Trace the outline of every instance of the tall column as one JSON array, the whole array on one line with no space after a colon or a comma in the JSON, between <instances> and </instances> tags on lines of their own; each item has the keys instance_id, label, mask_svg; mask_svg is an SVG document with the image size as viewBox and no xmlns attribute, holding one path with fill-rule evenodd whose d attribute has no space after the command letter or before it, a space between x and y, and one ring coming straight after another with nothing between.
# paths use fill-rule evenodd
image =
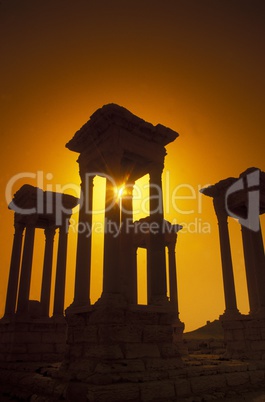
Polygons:
<instances>
[{"instance_id":1,"label":"tall column","mask_svg":"<svg viewBox=\"0 0 265 402\"><path fill-rule=\"evenodd\" d=\"M120 255L122 279L122 283L124 287L124 291L126 296L129 303L133 304L137 304L137 267L135 259L136 252L135 248L133 244L133 212L132 203L133 183L127 185L125 189L121 201L121 225L120 248Z\"/></svg>"},{"instance_id":2,"label":"tall column","mask_svg":"<svg viewBox=\"0 0 265 402\"><path fill-rule=\"evenodd\" d=\"M35 226L32 224L28 224L26 227L25 241L24 242L21 272L19 290L18 298L17 311L19 313L28 313L28 305L30 289L31 277L32 268L33 250L34 246Z\"/></svg>"},{"instance_id":3,"label":"tall column","mask_svg":"<svg viewBox=\"0 0 265 402\"><path fill-rule=\"evenodd\" d=\"M62 225L59 229L59 236L57 258L56 275L55 282L54 305L53 312L53 316L62 316L64 309L65 286L66 272L67 250L67 245L68 227L69 221L68 223L68 218L64 218Z\"/></svg>"},{"instance_id":4,"label":"tall column","mask_svg":"<svg viewBox=\"0 0 265 402\"><path fill-rule=\"evenodd\" d=\"M219 203L219 200L214 199L214 203L216 215L217 215L219 231L220 246L222 267L223 281L224 286L225 306L225 316L232 317L239 314L237 307L235 288L232 260L230 243L228 227L228 220L227 213Z\"/></svg>"},{"instance_id":5,"label":"tall column","mask_svg":"<svg viewBox=\"0 0 265 402\"><path fill-rule=\"evenodd\" d=\"M176 243L174 242L175 243L171 242L173 243L168 244L168 256L169 276L169 282L170 298L170 302L171 304L177 312L179 314L178 302L177 283L176 264L175 247Z\"/></svg>"},{"instance_id":6,"label":"tall column","mask_svg":"<svg viewBox=\"0 0 265 402\"><path fill-rule=\"evenodd\" d=\"M164 304L167 300L166 268L165 253L165 246L163 228L163 211L162 188L162 181L161 177L163 168L159 166L155 166L150 172L150 251L149 249L150 255L151 282L152 304Z\"/></svg>"},{"instance_id":7,"label":"tall column","mask_svg":"<svg viewBox=\"0 0 265 402\"><path fill-rule=\"evenodd\" d=\"M106 182L106 190L105 213L105 223L104 246L103 278L103 294L115 294L120 293L121 288L120 279L121 275L120 270L120 249L119 245L120 239L119 233L120 227L120 210L119 201L112 182L107 179Z\"/></svg>"},{"instance_id":8,"label":"tall column","mask_svg":"<svg viewBox=\"0 0 265 402\"><path fill-rule=\"evenodd\" d=\"M90 305L90 288L91 266L91 251L92 233L91 235L92 223L93 183L94 176L82 175L81 192L81 202L79 214L79 226L81 223L82 227L87 229L85 230L79 231L77 245L76 264L75 281L74 300L73 305L78 306L83 306Z\"/></svg>"},{"instance_id":9,"label":"tall column","mask_svg":"<svg viewBox=\"0 0 265 402\"><path fill-rule=\"evenodd\" d=\"M259 301L259 297L257 275L255 263L255 256L253 248L251 230L241 224L242 239L244 255L245 265L247 284L248 294L249 298L250 314L256 313L259 309L260 302Z\"/></svg>"},{"instance_id":10,"label":"tall column","mask_svg":"<svg viewBox=\"0 0 265 402\"><path fill-rule=\"evenodd\" d=\"M14 226L15 228L12 251L10 267L8 284L6 300L5 311L5 317L11 316L15 313L17 296L18 286L19 275L21 255L24 226L23 224L15 222Z\"/></svg>"},{"instance_id":11,"label":"tall column","mask_svg":"<svg viewBox=\"0 0 265 402\"><path fill-rule=\"evenodd\" d=\"M264 290L265 282L265 263L264 248L262 236L261 227L260 226L258 231L250 231L250 235L252 244L253 254L253 258L255 267L257 282L257 286L259 301L259 311L265 314L265 294Z\"/></svg>"},{"instance_id":12,"label":"tall column","mask_svg":"<svg viewBox=\"0 0 265 402\"><path fill-rule=\"evenodd\" d=\"M52 268L53 254L53 247L54 243L55 227L47 227L44 232L45 234L45 249L44 254L43 273L42 278L41 297L40 301L41 305L41 315L45 317L49 316L50 299L51 289Z\"/></svg>"}]
</instances>

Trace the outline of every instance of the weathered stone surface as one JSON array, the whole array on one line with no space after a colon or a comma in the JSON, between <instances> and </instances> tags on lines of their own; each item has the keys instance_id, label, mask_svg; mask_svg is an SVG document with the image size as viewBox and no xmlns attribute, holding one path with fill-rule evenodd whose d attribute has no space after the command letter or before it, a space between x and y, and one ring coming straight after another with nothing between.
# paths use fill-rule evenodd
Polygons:
<instances>
[{"instance_id":1,"label":"weathered stone surface","mask_svg":"<svg viewBox=\"0 0 265 402\"><path fill-rule=\"evenodd\" d=\"M106 345L102 344L98 345L93 345L87 344L89 345L84 345L83 351L85 357L90 358L109 359L123 359L124 357L121 348L117 345Z\"/></svg>"},{"instance_id":2,"label":"weathered stone surface","mask_svg":"<svg viewBox=\"0 0 265 402\"><path fill-rule=\"evenodd\" d=\"M173 398L175 395L174 381L162 381L160 382L153 382L141 384L141 401L145 402L146 401L161 400L168 398Z\"/></svg>"},{"instance_id":3,"label":"weathered stone surface","mask_svg":"<svg viewBox=\"0 0 265 402\"><path fill-rule=\"evenodd\" d=\"M86 401L95 402L113 402L134 401L138 401L140 393L138 384L116 384L102 387L99 386L97 387L89 387L89 388L86 394Z\"/></svg>"},{"instance_id":4,"label":"weathered stone surface","mask_svg":"<svg viewBox=\"0 0 265 402\"><path fill-rule=\"evenodd\" d=\"M124 349L125 351L125 357L128 359L140 358L149 357L160 357L160 353L157 345L155 344L150 343L150 344L146 343L138 344L128 344L130 343L126 344Z\"/></svg>"},{"instance_id":5,"label":"weathered stone surface","mask_svg":"<svg viewBox=\"0 0 265 402\"><path fill-rule=\"evenodd\" d=\"M174 369L182 367L183 363L182 362L179 358L173 358L151 358L145 359L145 363L147 371L148 370L159 370L157 369L164 370L174 370Z\"/></svg>"},{"instance_id":6,"label":"weathered stone surface","mask_svg":"<svg viewBox=\"0 0 265 402\"><path fill-rule=\"evenodd\" d=\"M252 384L256 384L264 381L264 374L265 374L263 370L258 370L254 371L251 371L249 374L250 380Z\"/></svg>"},{"instance_id":7,"label":"weathered stone surface","mask_svg":"<svg viewBox=\"0 0 265 402\"><path fill-rule=\"evenodd\" d=\"M128 360L112 361L101 361L96 365L95 372L103 374L110 373L115 373L134 372L143 372L145 369L145 365L143 361L144 360L136 359L132 360L126 359Z\"/></svg>"},{"instance_id":8,"label":"weathered stone surface","mask_svg":"<svg viewBox=\"0 0 265 402\"><path fill-rule=\"evenodd\" d=\"M238 373L228 373L225 375L227 383L230 386L235 386L248 384L250 381L250 377L248 372L242 372Z\"/></svg>"},{"instance_id":9,"label":"weathered stone surface","mask_svg":"<svg viewBox=\"0 0 265 402\"><path fill-rule=\"evenodd\" d=\"M189 381L186 379L180 379L182 378L175 380L175 392L177 397L182 397L189 396L191 393L191 386L190 381Z\"/></svg>"},{"instance_id":10,"label":"weathered stone surface","mask_svg":"<svg viewBox=\"0 0 265 402\"><path fill-rule=\"evenodd\" d=\"M143 342L171 342L173 338L173 329L168 325L146 325L144 326L143 337Z\"/></svg>"},{"instance_id":11,"label":"weathered stone surface","mask_svg":"<svg viewBox=\"0 0 265 402\"><path fill-rule=\"evenodd\" d=\"M89 319L89 324L105 324L109 323L111 324L120 323L124 323L124 311L121 309L115 309L108 307L103 307L105 308L100 308L96 309L90 314Z\"/></svg>"},{"instance_id":12,"label":"weathered stone surface","mask_svg":"<svg viewBox=\"0 0 265 402\"><path fill-rule=\"evenodd\" d=\"M98 340L97 333L98 330L96 325L86 325L84 328L80 329L76 328L72 330L73 341L71 342L77 343L82 342L93 343L97 343Z\"/></svg>"},{"instance_id":13,"label":"weathered stone surface","mask_svg":"<svg viewBox=\"0 0 265 402\"><path fill-rule=\"evenodd\" d=\"M99 342L106 343L127 342L132 343L136 342L140 343L142 339L142 329L140 325L126 324L114 324L110 325L99 325Z\"/></svg>"},{"instance_id":14,"label":"weathered stone surface","mask_svg":"<svg viewBox=\"0 0 265 402\"><path fill-rule=\"evenodd\" d=\"M216 391L225 387L226 385L226 379L225 375L219 374L218 375L212 376L202 376L191 378L191 387L192 391L196 394L206 393L214 391Z\"/></svg>"},{"instance_id":15,"label":"weathered stone surface","mask_svg":"<svg viewBox=\"0 0 265 402\"><path fill-rule=\"evenodd\" d=\"M158 313L145 311L126 311L126 322L131 323L136 323L142 325L146 324L146 325L150 324L155 325L153 324L158 324L158 320L159 318Z\"/></svg>"}]
</instances>

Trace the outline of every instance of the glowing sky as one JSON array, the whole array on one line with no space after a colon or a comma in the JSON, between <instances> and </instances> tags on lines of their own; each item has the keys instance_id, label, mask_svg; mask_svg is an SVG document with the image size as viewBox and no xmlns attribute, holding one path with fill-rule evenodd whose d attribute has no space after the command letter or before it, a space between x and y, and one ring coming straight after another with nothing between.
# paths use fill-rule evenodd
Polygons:
<instances>
[{"instance_id":1,"label":"glowing sky","mask_svg":"<svg viewBox=\"0 0 265 402\"><path fill-rule=\"evenodd\" d=\"M1 88L0 92L1 174L0 178L1 194L1 224L0 228L1 254L0 316L3 312L13 234L13 213L8 210L4 193L9 180L17 173L43 171L43 189L56 190L56 183L62 186L72 183L79 185L77 154L66 149L65 145L96 109L111 101L125 107L138 116L154 124L161 123L181 134L174 143L168 145L164 176L164 184L171 194L177 186L185 184L177 195L194 196L185 202L178 200L177 208L170 204L165 219L194 224L186 232L197 231L197 233L180 233L177 248L180 317L188 331L218 317L224 310L223 290L216 219L210 199L198 197L198 188L230 176L237 176L248 167L256 166L264 170L265 51L265 4L263 0L94 0L2 0L0 4L0 29L1 55L0 72ZM231 221L231 239L239 309L243 312L248 312L243 257L238 223ZM66 306L72 302L76 236L72 230L69 236L69 249ZM39 275L41 271L43 246L39 246L34 255L33 275L31 298L39 298ZM97 252L93 257L94 267L92 274L94 299L100 294L101 246L100 241L96 244ZM34 178L24 178L15 183L14 192L24 183L39 185ZM206 222L210 228L209 233L202 233L201 229ZM42 235L37 233L37 244Z\"/></svg>"}]
</instances>

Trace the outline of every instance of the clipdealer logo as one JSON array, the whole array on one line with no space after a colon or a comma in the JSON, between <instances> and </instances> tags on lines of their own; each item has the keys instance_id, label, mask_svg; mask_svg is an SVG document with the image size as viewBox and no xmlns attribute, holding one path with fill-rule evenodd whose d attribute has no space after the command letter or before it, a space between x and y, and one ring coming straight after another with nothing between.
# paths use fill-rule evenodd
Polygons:
<instances>
[{"instance_id":1,"label":"clipdealer logo","mask_svg":"<svg viewBox=\"0 0 265 402\"><path fill-rule=\"evenodd\" d=\"M249 173L244 177L239 178L236 182L231 185L227 191L225 197L225 207L228 215L238 220L241 225L248 228L253 231L258 231L260 227L259 219L260 201L260 192L259 188L260 182L260 171L257 169ZM247 204L247 216L248 217L244 218L236 214L229 208L228 203L228 197L233 194L241 190L247 190L248 199Z\"/></svg>"}]
</instances>

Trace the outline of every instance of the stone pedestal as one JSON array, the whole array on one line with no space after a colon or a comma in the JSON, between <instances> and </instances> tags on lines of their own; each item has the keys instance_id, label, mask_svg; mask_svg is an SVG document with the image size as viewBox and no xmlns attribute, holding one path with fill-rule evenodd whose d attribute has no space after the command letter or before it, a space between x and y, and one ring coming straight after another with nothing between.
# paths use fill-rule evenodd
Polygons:
<instances>
[{"instance_id":1,"label":"stone pedestal","mask_svg":"<svg viewBox=\"0 0 265 402\"><path fill-rule=\"evenodd\" d=\"M247 315L235 320L222 320L222 325L224 329L224 338L226 346L226 357L231 358L241 358L253 360L265 360L265 316L255 317L254 319L251 315Z\"/></svg>"},{"instance_id":2,"label":"stone pedestal","mask_svg":"<svg viewBox=\"0 0 265 402\"><path fill-rule=\"evenodd\" d=\"M61 375L73 380L77 380L89 386L90 393L96 392L93 396L97 401L97 387L105 387L106 400L108 400L108 390L116 388L122 392L122 387L129 387L133 393L135 388L139 389L139 382L152 387L159 380L169 378L171 373L183 366L180 354L179 343L173 343L174 333L173 325L177 323L177 316L175 312L167 311L161 307L141 306L126 306L124 302L117 303L118 295L114 306L103 302L91 307L90 312L75 314L67 314L66 319L68 326L67 351L61 367ZM179 341L181 329L183 332L183 326L178 326L178 333ZM124 400L130 400L129 394L123 396ZM167 396L161 394L161 400Z\"/></svg>"},{"instance_id":3,"label":"stone pedestal","mask_svg":"<svg viewBox=\"0 0 265 402\"><path fill-rule=\"evenodd\" d=\"M23 320L18 318L12 320L2 319L0 322L0 362L56 362L61 361L64 355L66 346L66 323L64 320L56 321L51 318L34 319L28 318Z\"/></svg>"}]
</instances>

